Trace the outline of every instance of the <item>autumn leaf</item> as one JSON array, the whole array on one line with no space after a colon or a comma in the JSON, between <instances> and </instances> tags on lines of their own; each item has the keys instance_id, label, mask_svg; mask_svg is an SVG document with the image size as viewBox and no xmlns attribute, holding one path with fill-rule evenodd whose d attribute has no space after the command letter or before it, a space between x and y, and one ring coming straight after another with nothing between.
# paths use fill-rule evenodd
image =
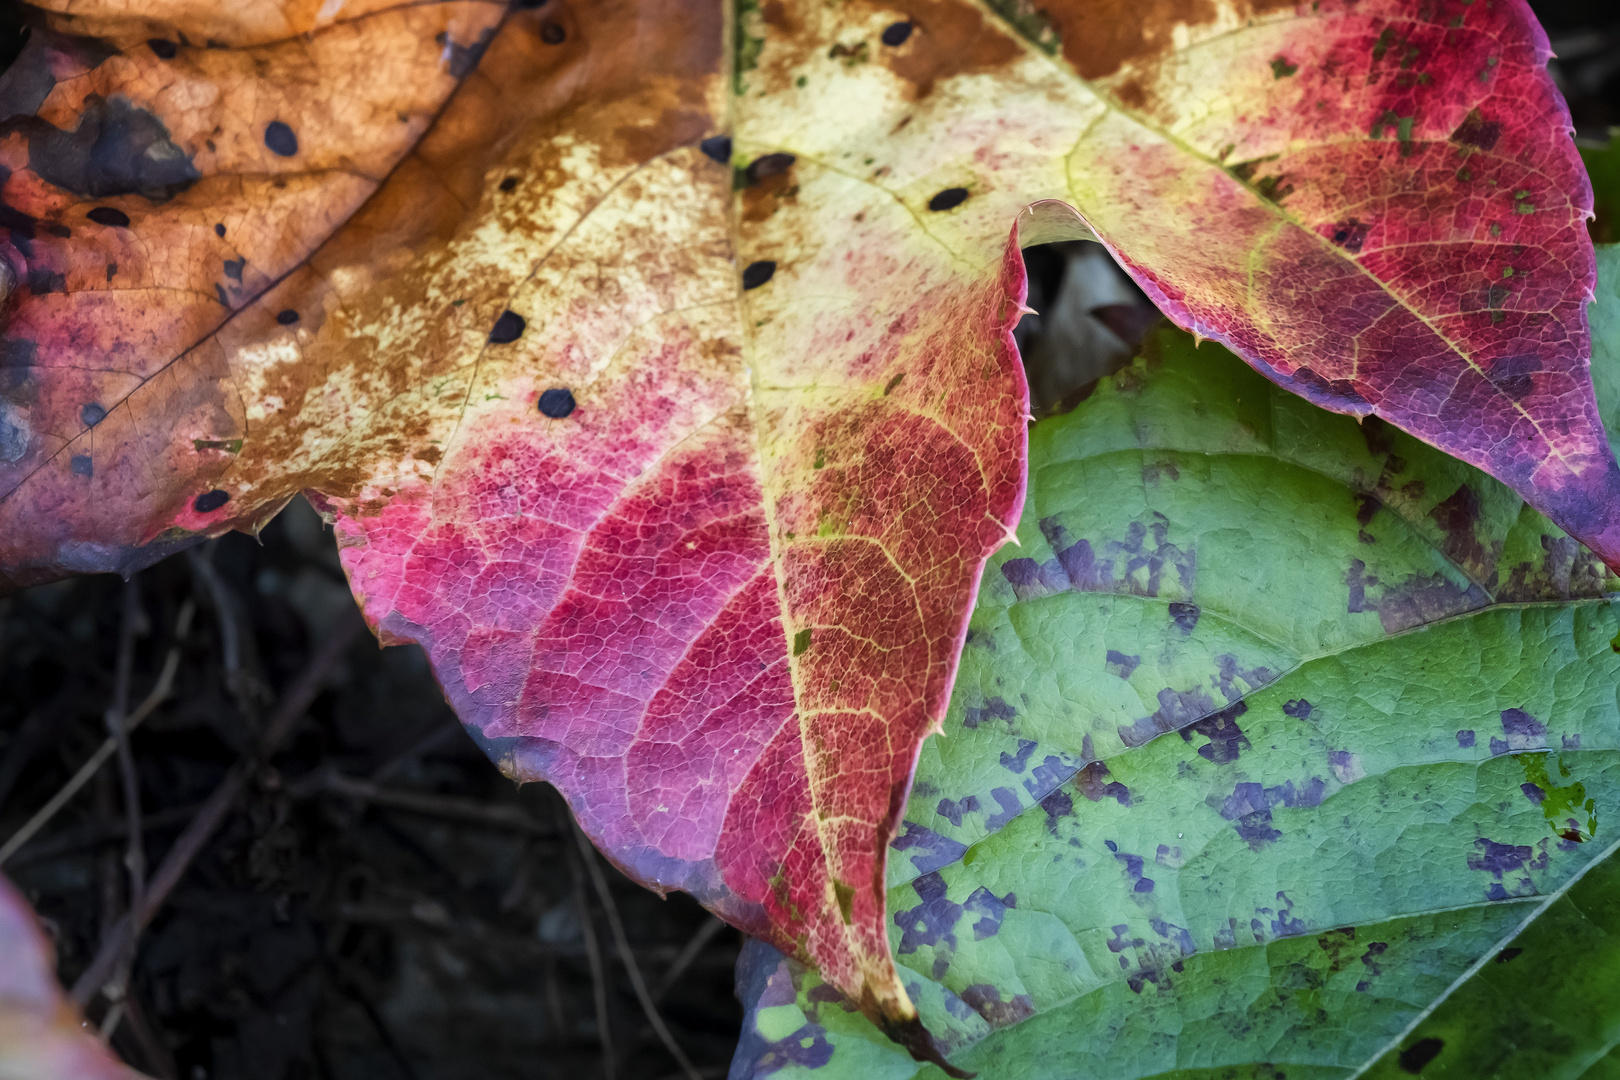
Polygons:
<instances>
[{"instance_id":1,"label":"autumn leaf","mask_svg":"<svg viewBox=\"0 0 1620 1080\"><path fill-rule=\"evenodd\" d=\"M12 295L0 362L0 576L15 585L77 571L136 568L225 528L256 528L303 489L334 519L355 593L385 641L419 640L467 726L512 776L557 783L596 843L649 886L688 889L732 922L808 960L919 1053L934 1054L890 960L883 923L885 859L923 738L943 718L983 560L1004 540L1022 505L1026 395L1009 334L1024 297L1019 245L1097 232L1173 318L1226 342L1282 383L1346 411L1378 414L1499 475L1612 560L1617 473L1590 397L1582 303L1591 283L1586 187L1543 63L1546 43L1522 3L1442 5L1419 16L1394 2L1267 9L1066 3L1039 15L1020 5L915 0L900 10L871 4L610 2L575 7L554 0L531 8L467 2L224 8L74 4L44 17L0 87Z\"/></svg>"},{"instance_id":2,"label":"autumn leaf","mask_svg":"<svg viewBox=\"0 0 1620 1080\"><path fill-rule=\"evenodd\" d=\"M54 951L42 932L26 900L5 878L0 877L0 988L0 1080L139 1080L138 1074L119 1063L103 1043L87 1030L77 1009L66 998L56 980Z\"/></svg>"},{"instance_id":3,"label":"autumn leaf","mask_svg":"<svg viewBox=\"0 0 1620 1080\"><path fill-rule=\"evenodd\" d=\"M1620 818L1617 580L1598 561L1499 482L1375 421L1358 428L1264 382L1226 351L1173 330L1151 340L1142 360L1106 380L1075 412L1036 424L1022 543L993 557L972 624L943 739L930 740L921 758L890 866L890 937L908 993L954 1063L989 1077L1345 1078L1401 1048L1441 1039L1434 1075L1572 1076L1613 1041L1613 951L1602 935L1615 918L1603 893ZM815 972L751 944L739 966L739 993L749 1011L732 1077L939 1076L892 1047ZM1478 968L1479 986L1445 1005L1452 984ZM1403 1075L1397 1051L1371 1075ZM1502 1008L1534 985L1536 1003Z\"/></svg>"}]
</instances>

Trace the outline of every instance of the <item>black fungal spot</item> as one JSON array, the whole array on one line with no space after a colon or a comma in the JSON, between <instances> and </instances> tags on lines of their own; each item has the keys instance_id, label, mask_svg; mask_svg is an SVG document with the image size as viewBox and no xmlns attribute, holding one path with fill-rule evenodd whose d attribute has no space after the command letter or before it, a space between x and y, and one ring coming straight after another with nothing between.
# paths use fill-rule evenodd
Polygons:
<instances>
[{"instance_id":1,"label":"black fungal spot","mask_svg":"<svg viewBox=\"0 0 1620 1080\"><path fill-rule=\"evenodd\" d=\"M783 152L763 155L751 162L743 172L744 186L753 187L763 180L785 172L793 166L796 160L795 155Z\"/></svg>"},{"instance_id":2,"label":"black fungal spot","mask_svg":"<svg viewBox=\"0 0 1620 1080\"><path fill-rule=\"evenodd\" d=\"M725 135L717 135L702 140L699 145L701 152L712 160L723 165L729 164L732 154L732 141L730 137Z\"/></svg>"},{"instance_id":3,"label":"black fungal spot","mask_svg":"<svg viewBox=\"0 0 1620 1080\"><path fill-rule=\"evenodd\" d=\"M908 40L913 30L913 24L908 21L901 21L892 24L885 28L881 35L881 40L884 45L890 47L898 47Z\"/></svg>"},{"instance_id":4,"label":"black fungal spot","mask_svg":"<svg viewBox=\"0 0 1620 1080\"><path fill-rule=\"evenodd\" d=\"M760 287L772 279L777 264L770 260L760 260L749 264L742 273L742 286L745 291Z\"/></svg>"},{"instance_id":5,"label":"black fungal spot","mask_svg":"<svg viewBox=\"0 0 1620 1080\"><path fill-rule=\"evenodd\" d=\"M276 316L277 323L284 326L292 325L298 322L300 317L297 311L290 309L282 309Z\"/></svg>"},{"instance_id":6,"label":"black fungal spot","mask_svg":"<svg viewBox=\"0 0 1620 1080\"><path fill-rule=\"evenodd\" d=\"M949 188L941 191L931 198L928 204L929 210L938 212L950 210L964 202L970 196L966 188Z\"/></svg>"},{"instance_id":7,"label":"black fungal spot","mask_svg":"<svg viewBox=\"0 0 1620 1080\"><path fill-rule=\"evenodd\" d=\"M570 389L565 388L550 388L541 393L538 403L538 410L548 418L561 419L570 415L576 408L576 400Z\"/></svg>"},{"instance_id":8,"label":"black fungal spot","mask_svg":"<svg viewBox=\"0 0 1620 1080\"><path fill-rule=\"evenodd\" d=\"M238 282L242 282L242 276L245 265L245 258L240 258L233 260L224 260L223 265L224 273L233 280Z\"/></svg>"},{"instance_id":9,"label":"black fungal spot","mask_svg":"<svg viewBox=\"0 0 1620 1080\"><path fill-rule=\"evenodd\" d=\"M1200 615L1200 608L1196 604L1180 602L1173 602L1168 605L1169 613L1173 621L1186 633L1192 632L1196 626Z\"/></svg>"},{"instance_id":10,"label":"black fungal spot","mask_svg":"<svg viewBox=\"0 0 1620 1080\"><path fill-rule=\"evenodd\" d=\"M89 454L78 454L70 457L70 471L75 475L89 477L93 475L93 461Z\"/></svg>"},{"instance_id":11,"label":"black fungal spot","mask_svg":"<svg viewBox=\"0 0 1620 1080\"><path fill-rule=\"evenodd\" d=\"M199 176L185 152L171 140L167 128L157 116L118 96L110 100L91 94L75 128L67 132L34 117L18 122L29 138L29 167L43 180L65 190L93 199L136 193L161 202L188 188Z\"/></svg>"},{"instance_id":12,"label":"black fungal spot","mask_svg":"<svg viewBox=\"0 0 1620 1080\"><path fill-rule=\"evenodd\" d=\"M28 288L36 295L41 295L58 292L66 292L65 283L65 274L44 269L30 270L27 279Z\"/></svg>"},{"instance_id":13,"label":"black fungal spot","mask_svg":"<svg viewBox=\"0 0 1620 1080\"><path fill-rule=\"evenodd\" d=\"M130 219L126 213L113 207L99 206L90 210L86 215L89 220L100 225L111 227L129 227Z\"/></svg>"},{"instance_id":14,"label":"black fungal spot","mask_svg":"<svg viewBox=\"0 0 1620 1080\"><path fill-rule=\"evenodd\" d=\"M198 496L194 501L194 509L199 513L210 513L224 506L230 499L229 493L219 489L214 489Z\"/></svg>"},{"instance_id":15,"label":"black fungal spot","mask_svg":"<svg viewBox=\"0 0 1620 1080\"><path fill-rule=\"evenodd\" d=\"M221 305L230 308L229 298L223 285L216 282L216 296Z\"/></svg>"},{"instance_id":16,"label":"black fungal spot","mask_svg":"<svg viewBox=\"0 0 1620 1080\"><path fill-rule=\"evenodd\" d=\"M298 153L298 141L296 135L290 126L278 119L267 125L264 135L264 143L269 150L278 156L291 157Z\"/></svg>"},{"instance_id":17,"label":"black fungal spot","mask_svg":"<svg viewBox=\"0 0 1620 1080\"><path fill-rule=\"evenodd\" d=\"M542 25L539 34L541 41L549 45L558 45L566 41L566 32L562 26L554 22L547 22Z\"/></svg>"},{"instance_id":18,"label":"black fungal spot","mask_svg":"<svg viewBox=\"0 0 1620 1080\"><path fill-rule=\"evenodd\" d=\"M526 326L526 320L520 315L510 310L505 310L496 321L488 336L488 343L493 344L505 344L516 340L524 333Z\"/></svg>"},{"instance_id":19,"label":"black fungal spot","mask_svg":"<svg viewBox=\"0 0 1620 1080\"><path fill-rule=\"evenodd\" d=\"M107 415L107 410L97 403L87 403L81 407L80 416L83 423L89 427L93 427L100 423Z\"/></svg>"},{"instance_id":20,"label":"black fungal spot","mask_svg":"<svg viewBox=\"0 0 1620 1080\"><path fill-rule=\"evenodd\" d=\"M47 221L41 224L42 229L49 235L64 239L71 238L72 235L71 228L58 222Z\"/></svg>"},{"instance_id":21,"label":"black fungal spot","mask_svg":"<svg viewBox=\"0 0 1620 1080\"><path fill-rule=\"evenodd\" d=\"M508 176L501 181L499 185L499 190L503 192L509 192L515 189L519 182L519 178L515 176Z\"/></svg>"},{"instance_id":22,"label":"black fungal spot","mask_svg":"<svg viewBox=\"0 0 1620 1080\"><path fill-rule=\"evenodd\" d=\"M178 47L176 43L162 38L154 38L147 41L147 45L158 58L164 60L172 60L177 55Z\"/></svg>"},{"instance_id":23,"label":"black fungal spot","mask_svg":"<svg viewBox=\"0 0 1620 1080\"><path fill-rule=\"evenodd\" d=\"M1428 1037L1420 1040L1400 1052L1398 1059L1398 1064L1402 1071L1416 1075L1438 1056L1444 1045L1443 1039Z\"/></svg>"},{"instance_id":24,"label":"black fungal spot","mask_svg":"<svg viewBox=\"0 0 1620 1080\"><path fill-rule=\"evenodd\" d=\"M1302 699L1286 701L1282 708L1285 714L1295 719L1306 720L1312 715L1313 706L1308 700Z\"/></svg>"},{"instance_id":25,"label":"black fungal spot","mask_svg":"<svg viewBox=\"0 0 1620 1080\"><path fill-rule=\"evenodd\" d=\"M108 262L106 265L106 280L110 282L116 275L118 267L116 262Z\"/></svg>"},{"instance_id":26,"label":"black fungal spot","mask_svg":"<svg viewBox=\"0 0 1620 1080\"><path fill-rule=\"evenodd\" d=\"M1334 244L1353 254L1360 252L1369 230L1369 226L1352 217L1348 221L1336 224L1332 239Z\"/></svg>"},{"instance_id":27,"label":"black fungal spot","mask_svg":"<svg viewBox=\"0 0 1620 1080\"><path fill-rule=\"evenodd\" d=\"M453 78L460 79L474 71L486 52L493 35L493 30L485 30L473 45L463 45L453 41L448 41L447 73Z\"/></svg>"},{"instance_id":28,"label":"black fungal spot","mask_svg":"<svg viewBox=\"0 0 1620 1080\"><path fill-rule=\"evenodd\" d=\"M1473 109L1450 136L1450 141L1488 151L1494 147L1499 139L1503 129L1501 122L1486 120L1479 109Z\"/></svg>"},{"instance_id":29,"label":"black fungal spot","mask_svg":"<svg viewBox=\"0 0 1620 1080\"><path fill-rule=\"evenodd\" d=\"M1521 399L1533 390L1533 375L1542 370L1540 359L1532 353L1506 356L1492 364L1488 378L1512 399Z\"/></svg>"},{"instance_id":30,"label":"black fungal spot","mask_svg":"<svg viewBox=\"0 0 1620 1080\"><path fill-rule=\"evenodd\" d=\"M1523 953L1523 949L1519 947L1514 947L1510 946L1500 951L1495 958L1495 962L1500 963L1506 963L1511 961Z\"/></svg>"},{"instance_id":31,"label":"black fungal spot","mask_svg":"<svg viewBox=\"0 0 1620 1080\"><path fill-rule=\"evenodd\" d=\"M226 228L223 223L216 223L214 230L217 237L224 238L226 234Z\"/></svg>"},{"instance_id":32,"label":"black fungal spot","mask_svg":"<svg viewBox=\"0 0 1620 1080\"><path fill-rule=\"evenodd\" d=\"M519 0L519 6L526 10L535 10L544 6L549 0Z\"/></svg>"}]
</instances>

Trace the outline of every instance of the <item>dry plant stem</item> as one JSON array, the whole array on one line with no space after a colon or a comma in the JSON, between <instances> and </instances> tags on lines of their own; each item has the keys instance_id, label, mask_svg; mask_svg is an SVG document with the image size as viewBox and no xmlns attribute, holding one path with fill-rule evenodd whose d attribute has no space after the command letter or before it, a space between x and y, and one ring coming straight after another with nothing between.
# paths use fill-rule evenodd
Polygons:
<instances>
[{"instance_id":1,"label":"dry plant stem","mask_svg":"<svg viewBox=\"0 0 1620 1080\"><path fill-rule=\"evenodd\" d=\"M95 753L46 804L0 847L0 866L45 826L67 804L116 752L116 741L110 735ZM156 684L123 725L126 732L134 731L169 695L180 660L180 643L185 638L195 609L189 599L183 606L176 623L175 645L170 648Z\"/></svg>"},{"instance_id":2,"label":"dry plant stem","mask_svg":"<svg viewBox=\"0 0 1620 1080\"><path fill-rule=\"evenodd\" d=\"M605 1080L615 1080L615 1069L605 980L606 976L591 910L586 898L583 873L578 853L564 845L572 872L573 899L580 925L593 985L593 998ZM564 829L572 825L571 812L564 807L559 807L558 817L565 822Z\"/></svg>"},{"instance_id":3,"label":"dry plant stem","mask_svg":"<svg viewBox=\"0 0 1620 1080\"><path fill-rule=\"evenodd\" d=\"M363 627L357 612L337 628L307 664L282 698L254 752L239 758L169 850L148 884L140 906L127 913L103 940L94 958L73 986L71 996L82 1009L107 982L126 949L133 950L133 945L244 789L254 770L266 761L301 718L321 688L322 681Z\"/></svg>"},{"instance_id":4,"label":"dry plant stem","mask_svg":"<svg viewBox=\"0 0 1620 1080\"><path fill-rule=\"evenodd\" d=\"M146 870L138 774L132 750L127 721L131 680L133 675L135 641L143 629L144 616L140 609L138 578L133 576L125 581L113 704L104 717L115 744L122 788L126 833L125 869L128 875L128 901L130 909L139 908L145 885Z\"/></svg>"},{"instance_id":5,"label":"dry plant stem","mask_svg":"<svg viewBox=\"0 0 1620 1080\"><path fill-rule=\"evenodd\" d=\"M717 918L710 916L681 951L662 977L651 998L656 1003L660 1003L676 985L681 977L712 940L726 928L726 924Z\"/></svg>"},{"instance_id":6,"label":"dry plant stem","mask_svg":"<svg viewBox=\"0 0 1620 1080\"><path fill-rule=\"evenodd\" d=\"M623 924L609 890L594 848L576 822L574 828L575 838L594 890L605 912L618 954L625 967L637 998L648 1021L666 1049L689 1080L701 1080L701 1076L682 1050L665 1024L647 988L624 931Z\"/></svg>"},{"instance_id":7,"label":"dry plant stem","mask_svg":"<svg viewBox=\"0 0 1620 1080\"><path fill-rule=\"evenodd\" d=\"M557 832L555 828L531 817L518 807L492 805L473 799L389 788L367 780L351 777L329 770L323 770L290 786L289 793L294 797L304 797L317 792L350 798L382 807L475 824L490 828L520 832L543 838L556 838Z\"/></svg>"}]
</instances>

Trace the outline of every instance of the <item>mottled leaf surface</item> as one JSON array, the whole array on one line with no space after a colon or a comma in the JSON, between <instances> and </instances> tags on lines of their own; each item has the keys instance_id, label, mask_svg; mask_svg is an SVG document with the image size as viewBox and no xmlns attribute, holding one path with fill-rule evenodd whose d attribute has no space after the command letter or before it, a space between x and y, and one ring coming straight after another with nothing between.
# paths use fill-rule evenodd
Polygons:
<instances>
[{"instance_id":1,"label":"mottled leaf surface","mask_svg":"<svg viewBox=\"0 0 1620 1080\"><path fill-rule=\"evenodd\" d=\"M121 1064L91 1030L86 1029L78 1011L67 999L56 980L54 950L46 938L25 898L4 878L0 876L0 1080L139 1080L138 1075Z\"/></svg>"},{"instance_id":2,"label":"mottled leaf surface","mask_svg":"<svg viewBox=\"0 0 1620 1080\"><path fill-rule=\"evenodd\" d=\"M1040 16L1017 4L621 0L583 5L410 2L126 5L57 3L0 84L9 319L0 342L0 575L13 585L75 570L130 569L225 528L255 528L302 488L335 520L354 590L385 641L421 641L460 715L509 774L557 783L596 842L639 881L690 890L728 919L817 965L872 1016L912 1021L884 934L885 862L922 738L943 718L983 560L1003 539L1022 501L1026 400L1008 332L1024 293L1017 245L1085 232L1078 209L1174 318L1225 341L1282 382L1348 412L1376 411L1501 476L1607 554L1615 469L1591 403L1581 302L1590 283L1586 190L1525 4L1345 5L1059 3ZM1463 598L1508 596L1550 575L1578 593L1600 571L1560 533L1548 555L1532 533L1497 536L1506 493L1446 511L1460 547L1431 589L1407 590L1369 561L1361 625L1398 625Z\"/></svg>"},{"instance_id":3,"label":"mottled leaf surface","mask_svg":"<svg viewBox=\"0 0 1620 1080\"><path fill-rule=\"evenodd\" d=\"M1003 549L988 568L944 732L925 746L890 866L890 937L909 992L958 1065L994 1077L1349 1077L1613 839L1620 802L1620 658L1611 646L1620 618L1606 594L1617 584L1600 562L1495 480L1379 423L1332 416L1272 386L1221 349L1166 329L1134 366L1105 381L1074 413L1037 424L1020 548ZM816 975L753 945L739 968L749 1016L733 1075L933 1076L894 1052Z\"/></svg>"},{"instance_id":4,"label":"mottled leaf surface","mask_svg":"<svg viewBox=\"0 0 1620 1080\"><path fill-rule=\"evenodd\" d=\"M1620 1072L1620 1010L1615 999L1620 983L1620 844L1610 844L1602 857L1532 910L1521 930L1481 959L1439 1004L1362 1075L1377 1079L1417 1075L1445 1080L1493 1076L1531 1076L1556 1080L1610 1077Z\"/></svg>"}]
</instances>

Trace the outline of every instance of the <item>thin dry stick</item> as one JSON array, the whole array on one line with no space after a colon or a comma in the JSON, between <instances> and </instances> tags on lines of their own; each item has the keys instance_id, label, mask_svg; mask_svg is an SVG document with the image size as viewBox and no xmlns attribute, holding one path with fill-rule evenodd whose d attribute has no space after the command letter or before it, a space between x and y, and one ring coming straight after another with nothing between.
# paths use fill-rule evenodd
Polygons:
<instances>
[{"instance_id":1,"label":"thin dry stick","mask_svg":"<svg viewBox=\"0 0 1620 1080\"><path fill-rule=\"evenodd\" d=\"M704 949L728 925L716 917L710 916L680 952L662 977L658 986L653 992L654 1003L661 1002Z\"/></svg>"},{"instance_id":2,"label":"thin dry stick","mask_svg":"<svg viewBox=\"0 0 1620 1080\"><path fill-rule=\"evenodd\" d=\"M115 743L121 781L127 834L124 862L128 878L129 907L139 907L145 884L146 870L139 783L126 720L129 708L130 686L133 674L135 640L144 628L145 619L140 607L138 579L133 576L125 581L113 704L105 715L105 722Z\"/></svg>"},{"instance_id":3,"label":"thin dry stick","mask_svg":"<svg viewBox=\"0 0 1620 1080\"><path fill-rule=\"evenodd\" d=\"M604 967L589 904L586 899L582 869L578 855L565 845L564 849L569 855L569 862L572 869L573 899L580 924L593 986L593 997L605 1080L614 1080L615 1074L612 1042L609 1021ZM565 808L559 808L558 818L571 820L571 813Z\"/></svg>"},{"instance_id":4,"label":"thin dry stick","mask_svg":"<svg viewBox=\"0 0 1620 1080\"><path fill-rule=\"evenodd\" d=\"M660 1040L689 1080L702 1080L701 1075L686 1056L665 1024L650 995L630 947L616 906L608 890L608 886L593 846L575 821L574 834L593 887L608 919L616 950L625 967L635 993L645 1015Z\"/></svg>"},{"instance_id":5,"label":"thin dry stick","mask_svg":"<svg viewBox=\"0 0 1620 1080\"><path fill-rule=\"evenodd\" d=\"M367 780L344 775L333 770L321 770L290 786L289 794L298 799L318 792L351 798L378 806L452 820L464 821L490 828L514 831L545 838L557 837L556 829L533 818L520 807L488 804L480 800L386 787Z\"/></svg>"},{"instance_id":6,"label":"thin dry stick","mask_svg":"<svg viewBox=\"0 0 1620 1080\"><path fill-rule=\"evenodd\" d=\"M92 756L46 804L0 847L0 866L45 826L67 804L116 752L116 740L109 736ZM180 642L184 640L195 610L189 599L182 607L177 620L175 637L176 643L168 652L157 682L124 724L126 733L134 730L169 696L180 659Z\"/></svg>"},{"instance_id":7,"label":"thin dry stick","mask_svg":"<svg viewBox=\"0 0 1620 1080\"><path fill-rule=\"evenodd\" d=\"M327 672L342 656L363 625L357 612L338 627L309 661L282 698L254 752L244 755L229 771L170 849L149 882L140 906L123 916L113 931L104 936L95 957L72 987L71 997L82 1008L102 989L127 949L133 952L134 944L233 805L256 768L269 759L284 738L291 732L319 691Z\"/></svg>"}]
</instances>

